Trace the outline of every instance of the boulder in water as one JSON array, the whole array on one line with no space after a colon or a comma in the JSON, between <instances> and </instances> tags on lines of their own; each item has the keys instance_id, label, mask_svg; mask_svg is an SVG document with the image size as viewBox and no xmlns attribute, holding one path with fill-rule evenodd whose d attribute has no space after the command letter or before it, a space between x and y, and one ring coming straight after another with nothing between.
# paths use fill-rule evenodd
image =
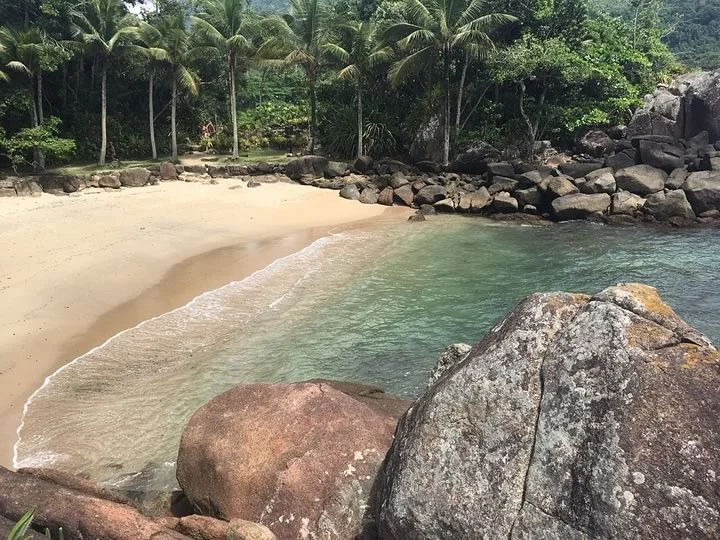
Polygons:
<instances>
[{"instance_id":1,"label":"boulder in water","mask_svg":"<svg viewBox=\"0 0 720 540\"><path fill-rule=\"evenodd\" d=\"M178 459L178 481L192 505L203 513L221 519L240 518L257 522L268 527L281 539L312 538L352 538L360 532L371 486L377 470L390 444L397 419L408 403L398 399L390 399L377 387L326 382L309 382L289 385L280 384L266 385L260 384L240 385L217 397L196 412L183 433Z\"/></svg>"},{"instance_id":2,"label":"boulder in water","mask_svg":"<svg viewBox=\"0 0 720 540\"><path fill-rule=\"evenodd\" d=\"M707 339L684 323L660 298L654 289L640 284L620 284L591 297L579 294L534 294L525 300L411 406L399 423L394 441L379 476L376 506L380 539L537 538L552 539L623 538L703 539L717 536L720 513L720 495L716 479L720 464L720 424L715 413L720 407L720 355Z\"/></svg>"},{"instance_id":3,"label":"boulder in water","mask_svg":"<svg viewBox=\"0 0 720 540\"><path fill-rule=\"evenodd\" d=\"M552 209L555 216L558 220L566 220L583 219L594 214L603 213L608 209L611 203L611 196L605 193L591 194L575 194L563 196L552 201Z\"/></svg>"},{"instance_id":4,"label":"boulder in water","mask_svg":"<svg viewBox=\"0 0 720 540\"><path fill-rule=\"evenodd\" d=\"M666 193L663 191L650 195L647 199L643 207L643 211L652 216L659 221L667 221L673 217L680 217L690 220L694 220L696 216L683 191L678 189Z\"/></svg>"},{"instance_id":5,"label":"boulder in water","mask_svg":"<svg viewBox=\"0 0 720 540\"><path fill-rule=\"evenodd\" d=\"M714 210L720 210L720 172L711 171L692 172L683 183L682 188L686 195L695 213L698 214Z\"/></svg>"}]
</instances>

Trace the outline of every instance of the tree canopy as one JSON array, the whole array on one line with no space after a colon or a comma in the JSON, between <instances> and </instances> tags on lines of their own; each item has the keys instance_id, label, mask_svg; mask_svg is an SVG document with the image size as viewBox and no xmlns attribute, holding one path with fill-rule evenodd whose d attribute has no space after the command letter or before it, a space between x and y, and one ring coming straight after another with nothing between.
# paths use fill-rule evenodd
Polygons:
<instances>
[{"instance_id":1,"label":"tree canopy","mask_svg":"<svg viewBox=\"0 0 720 540\"><path fill-rule=\"evenodd\" d=\"M23 162L39 168L69 159L107 161L178 155L190 148L229 153L236 157L250 148L271 148L287 152L312 151L345 158L358 154L406 156L418 135L439 124L440 153L431 158L447 162L454 152L482 141L499 147L515 145L531 153L537 141L546 138L559 145L568 144L586 129L626 123L643 95L682 68L665 43L676 39L680 26L713 14L711 7L670 24L663 0L625 0L622 6L578 0L291 0L286 3L249 3L245 0L157 0L149 9L115 0L22 0L0 3L0 96L1 150L7 165Z\"/></svg>"}]
</instances>

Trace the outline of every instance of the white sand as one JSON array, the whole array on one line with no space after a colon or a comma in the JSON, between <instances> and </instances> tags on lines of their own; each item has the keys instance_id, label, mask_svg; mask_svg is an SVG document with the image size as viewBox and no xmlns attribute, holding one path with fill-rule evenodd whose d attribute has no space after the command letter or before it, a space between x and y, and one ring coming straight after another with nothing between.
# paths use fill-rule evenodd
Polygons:
<instances>
[{"instance_id":1,"label":"white sand","mask_svg":"<svg viewBox=\"0 0 720 540\"><path fill-rule=\"evenodd\" d=\"M0 465L11 466L12 448L25 401L50 373L123 329L187 303L196 296L261 269L275 259L297 251L334 228L370 218L376 219L386 212L385 207L342 200L337 192L281 183L247 189L241 181L229 179L217 185L177 182L114 192L82 193L79 197L0 198ZM406 218L408 210L393 209L390 219ZM242 244L242 251L218 249Z\"/></svg>"}]
</instances>

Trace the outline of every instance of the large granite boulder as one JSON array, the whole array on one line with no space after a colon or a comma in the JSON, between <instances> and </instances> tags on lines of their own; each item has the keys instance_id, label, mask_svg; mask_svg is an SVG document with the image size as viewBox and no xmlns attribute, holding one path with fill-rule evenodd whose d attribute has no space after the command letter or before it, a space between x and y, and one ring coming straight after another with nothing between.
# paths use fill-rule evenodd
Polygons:
<instances>
[{"instance_id":1,"label":"large granite boulder","mask_svg":"<svg viewBox=\"0 0 720 540\"><path fill-rule=\"evenodd\" d=\"M217 397L194 413L182 436L177 467L178 481L191 504L203 514L226 520L237 518L254 521L270 528L280 539L313 538L353 538L361 529L370 488L377 470L391 442L397 419L407 407L407 402L386 396L379 388L319 381L287 385L240 385Z\"/></svg>"},{"instance_id":2,"label":"large granite boulder","mask_svg":"<svg viewBox=\"0 0 720 540\"><path fill-rule=\"evenodd\" d=\"M552 177L547 184L547 192L554 197L562 197L573 194L579 193L578 187L566 177L559 176L557 177Z\"/></svg>"},{"instance_id":3,"label":"large granite boulder","mask_svg":"<svg viewBox=\"0 0 720 540\"><path fill-rule=\"evenodd\" d=\"M602 193L613 194L616 190L616 181L611 169L601 169L590 174L585 177L585 182L578 183L581 192L587 194Z\"/></svg>"},{"instance_id":4,"label":"large granite boulder","mask_svg":"<svg viewBox=\"0 0 720 540\"><path fill-rule=\"evenodd\" d=\"M713 210L720 210L720 172L716 171L703 171L691 173L683 183L682 188L695 213L698 214Z\"/></svg>"},{"instance_id":5,"label":"large granite boulder","mask_svg":"<svg viewBox=\"0 0 720 540\"><path fill-rule=\"evenodd\" d=\"M664 171L655 168L648 165L635 165L616 172L615 176L617 188L639 195L644 196L663 190L665 186L665 182L668 176Z\"/></svg>"},{"instance_id":6,"label":"large granite boulder","mask_svg":"<svg viewBox=\"0 0 720 540\"><path fill-rule=\"evenodd\" d=\"M178 172L176 166L171 162L166 161L161 163L160 168L160 176L162 180L173 180L178 178Z\"/></svg>"},{"instance_id":7,"label":"large granite boulder","mask_svg":"<svg viewBox=\"0 0 720 540\"><path fill-rule=\"evenodd\" d=\"M594 214L603 213L608 209L611 203L611 196L605 193L597 194L574 194L563 196L552 201L552 209L555 216L558 220L567 220L582 219Z\"/></svg>"},{"instance_id":8,"label":"large granite boulder","mask_svg":"<svg viewBox=\"0 0 720 540\"><path fill-rule=\"evenodd\" d=\"M488 175L491 180L496 176L507 177L512 178L515 174L515 170L512 164L508 162L493 162L487 164L487 169Z\"/></svg>"},{"instance_id":9,"label":"large granite boulder","mask_svg":"<svg viewBox=\"0 0 720 540\"><path fill-rule=\"evenodd\" d=\"M666 192L662 191L651 195L647 198L642 210L659 221L666 221L673 217L680 217L690 220L694 220L696 216L685 194L681 189Z\"/></svg>"},{"instance_id":10,"label":"large granite boulder","mask_svg":"<svg viewBox=\"0 0 720 540\"><path fill-rule=\"evenodd\" d=\"M602 168L602 164L595 162L577 162L572 161L568 162L562 163L559 166L559 170L566 175L573 178L581 178L594 171Z\"/></svg>"},{"instance_id":11,"label":"large granite boulder","mask_svg":"<svg viewBox=\"0 0 720 540\"><path fill-rule=\"evenodd\" d=\"M720 353L702 336L681 320L649 286L623 283L591 297L579 294L536 294L527 298L414 403L399 423L394 441L378 478L376 507L380 539L470 539L483 538L567 540L661 538L669 540L714 538L720 530L720 493L716 471L720 470L720 427L716 412L720 406Z\"/></svg>"},{"instance_id":12,"label":"large granite boulder","mask_svg":"<svg viewBox=\"0 0 720 540\"><path fill-rule=\"evenodd\" d=\"M355 184L348 184L339 191L340 197L350 200L359 200L361 195L360 192Z\"/></svg>"},{"instance_id":13,"label":"large granite boulder","mask_svg":"<svg viewBox=\"0 0 720 540\"><path fill-rule=\"evenodd\" d=\"M702 132L707 130L710 141L720 140L720 70L713 72L697 72L681 76L668 85L659 86L653 94L646 96L643 107L636 112L629 126L629 135L660 135L689 140Z\"/></svg>"},{"instance_id":14,"label":"large granite boulder","mask_svg":"<svg viewBox=\"0 0 720 540\"><path fill-rule=\"evenodd\" d=\"M410 185L404 185L394 190L394 201L400 204L407 206L412 206L415 197L415 193Z\"/></svg>"},{"instance_id":15,"label":"large granite boulder","mask_svg":"<svg viewBox=\"0 0 720 540\"><path fill-rule=\"evenodd\" d=\"M482 186L474 192L461 194L457 208L460 210L473 213L479 213L488 207L492 202L492 198L486 187Z\"/></svg>"},{"instance_id":16,"label":"large granite boulder","mask_svg":"<svg viewBox=\"0 0 720 540\"><path fill-rule=\"evenodd\" d=\"M297 181L304 177L314 177L318 178L324 176L326 170L329 162L327 158L320 156L308 155L288 162L285 167L285 174L290 178Z\"/></svg>"}]
</instances>

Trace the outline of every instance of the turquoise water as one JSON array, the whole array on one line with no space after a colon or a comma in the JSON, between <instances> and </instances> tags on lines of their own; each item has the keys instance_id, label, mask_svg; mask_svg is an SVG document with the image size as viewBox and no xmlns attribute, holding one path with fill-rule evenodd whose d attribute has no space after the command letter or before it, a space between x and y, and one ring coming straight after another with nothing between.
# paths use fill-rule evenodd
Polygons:
<instances>
[{"instance_id":1,"label":"turquoise water","mask_svg":"<svg viewBox=\"0 0 720 540\"><path fill-rule=\"evenodd\" d=\"M349 232L327 238L249 278L200 297L190 305L125 332L56 374L33 398L28 407L16 456L17 465L48 465L86 474L98 480L119 483L138 480L134 473L144 469L143 482L153 488L173 486L174 465L180 433L194 410L227 388L242 382L291 382L320 377L378 384L395 393L411 397L420 393L439 352L450 342L474 343L524 296L536 291L595 292L621 281L640 281L657 287L665 300L692 325L720 344L720 231L608 227L584 222L544 227L524 227L456 217L440 217L424 224L394 224L380 229Z\"/></svg>"}]
</instances>

